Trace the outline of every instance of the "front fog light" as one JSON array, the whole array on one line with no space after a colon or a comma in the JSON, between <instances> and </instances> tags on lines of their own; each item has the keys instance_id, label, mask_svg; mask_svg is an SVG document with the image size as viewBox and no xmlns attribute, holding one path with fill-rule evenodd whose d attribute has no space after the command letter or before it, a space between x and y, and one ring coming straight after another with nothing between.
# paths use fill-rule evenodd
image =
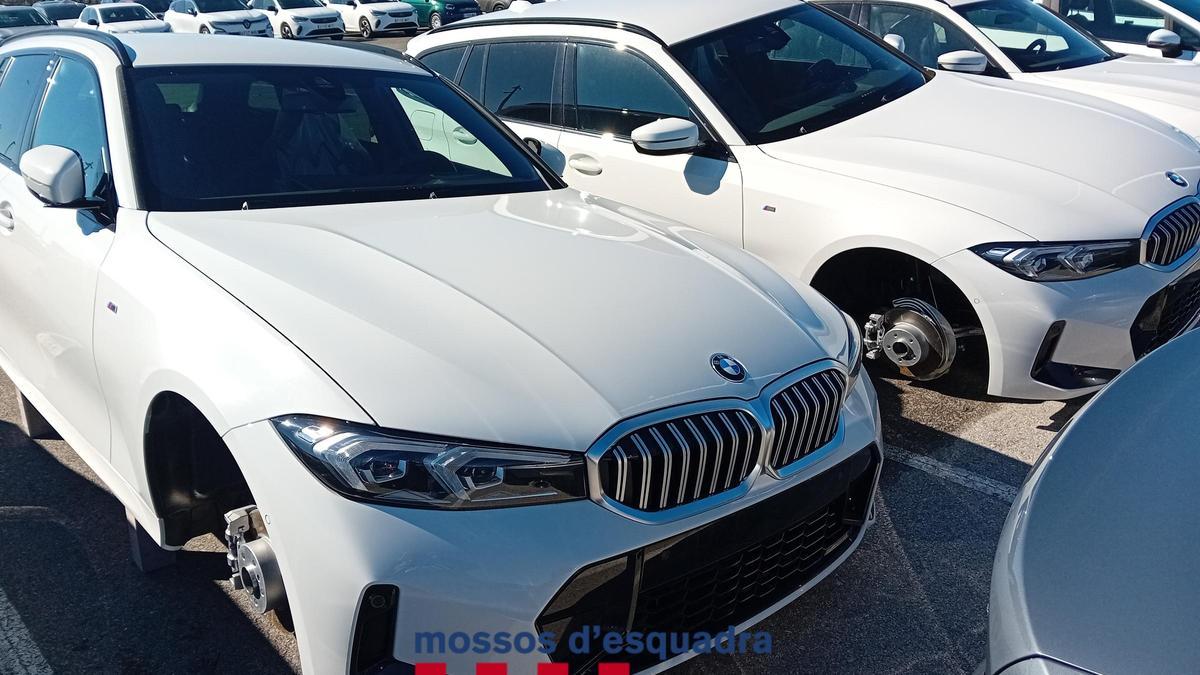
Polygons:
<instances>
[{"instance_id":1,"label":"front fog light","mask_svg":"<svg viewBox=\"0 0 1200 675\"><path fill-rule=\"evenodd\" d=\"M336 422L306 415L273 419L273 424L288 445L320 480L336 491L355 499L407 506L454 509L499 507L564 501L586 498L586 470L582 454L532 449L497 447L464 441L419 437L362 425Z\"/></svg>"},{"instance_id":2,"label":"front fog light","mask_svg":"<svg viewBox=\"0 0 1200 675\"><path fill-rule=\"evenodd\" d=\"M974 253L1011 274L1029 280L1046 282L1074 280L1097 276L1135 265L1140 261L1140 240L1120 240L1118 241L1038 244L1034 243L1003 243L985 244L971 249Z\"/></svg>"}]
</instances>

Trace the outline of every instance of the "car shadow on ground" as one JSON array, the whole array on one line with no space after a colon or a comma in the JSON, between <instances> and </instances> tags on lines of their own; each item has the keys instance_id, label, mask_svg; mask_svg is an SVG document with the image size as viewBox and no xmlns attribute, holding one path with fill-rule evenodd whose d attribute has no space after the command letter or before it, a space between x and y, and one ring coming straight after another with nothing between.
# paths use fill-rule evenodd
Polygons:
<instances>
[{"instance_id":1,"label":"car shadow on ground","mask_svg":"<svg viewBox=\"0 0 1200 675\"><path fill-rule=\"evenodd\" d=\"M83 474L88 470L64 444L54 442L52 452L32 441L14 425L0 421L0 587L9 607L0 606L0 623L13 621L13 609L26 630L11 631L7 639L34 643L9 647L27 652L34 646L46 663L34 672L83 673L259 673L294 672L295 644L274 645L263 636L263 618L251 615L227 594L228 570L217 540L200 541L179 554L176 566L143 575L131 562L124 511L116 499Z\"/></svg>"}]
</instances>

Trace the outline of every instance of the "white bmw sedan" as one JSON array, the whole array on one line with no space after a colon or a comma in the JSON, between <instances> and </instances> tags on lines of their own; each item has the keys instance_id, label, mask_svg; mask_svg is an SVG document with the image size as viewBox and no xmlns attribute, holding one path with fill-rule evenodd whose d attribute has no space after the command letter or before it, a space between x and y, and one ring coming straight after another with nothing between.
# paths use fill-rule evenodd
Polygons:
<instances>
[{"instance_id":1,"label":"white bmw sedan","mask_svg":"<svg viewBox=\"0 0 1200 675\"><path fill-rule=\"evenodd\" d=\"M583 667L604 654L569 646L568 635L600 625L611 631L719 631L750 626L814 586L854 551L870 522L882 448L874 389L862 372L858 330L824 297L708 234L569 189L518 140L466 98L419 65L369 52L313 44L153 35L111 36L92 32L10 38L0 47L0 365L19 388L27 431L58 430L130 512L138 560L152 568L193 537L224 528L234 582L258 608L294 625L305 673L411 672L416 661L435 660L462 674L479 661L505 661L519 673L551 660ZM418 653L417 635L496 635L491 652ZM690 652L629 656L640 668L687 659ZM419 120L437 110L438 126Z\"/></svg>"}]
</instances>

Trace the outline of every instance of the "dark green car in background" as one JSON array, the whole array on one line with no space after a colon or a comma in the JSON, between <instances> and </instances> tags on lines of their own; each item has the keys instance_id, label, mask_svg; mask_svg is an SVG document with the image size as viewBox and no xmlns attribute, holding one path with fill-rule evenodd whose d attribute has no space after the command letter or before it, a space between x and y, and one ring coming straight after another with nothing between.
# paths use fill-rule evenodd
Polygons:
<instances>
[{"instance_id":1,"label":"dark green car in background","mask_svg":"<svg viewBox=\"0 0 1200 675\"><path fill-rule=\"evenodd\" d=\"M480 6L476 0L404 0L416 10L418 25L423 28L429 28L434 29L449 23L480 14Z\"/></svg>"}]
</instances>

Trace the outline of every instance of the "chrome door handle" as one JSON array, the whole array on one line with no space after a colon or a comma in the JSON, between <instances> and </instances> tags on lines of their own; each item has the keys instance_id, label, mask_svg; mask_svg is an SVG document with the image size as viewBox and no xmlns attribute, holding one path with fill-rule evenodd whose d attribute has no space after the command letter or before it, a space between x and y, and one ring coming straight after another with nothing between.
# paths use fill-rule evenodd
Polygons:
<instances>
[{"instance_id":1,"label":"chrome door handle","mask_svg":"<svg viewBox=\"0 0 1200 675\"><path fill-rule=\"evenodd\" d=\"M0 202L0 230L12 232L15 228L15 222L13 216L11 205L6 202Z\"/></svg>"},{"instance_id":2,"label":"chrome door handle","mask_svg":"<svg viewBox=\"0 0 1200 675\"><path fill-rule=\"evenodd\" d=\"M603 168L599 160L589 155L573 155L568 161L569 166L579 173L590 176L594 176L599 175L603 172Z\"/></svg>"}]
</instances>

